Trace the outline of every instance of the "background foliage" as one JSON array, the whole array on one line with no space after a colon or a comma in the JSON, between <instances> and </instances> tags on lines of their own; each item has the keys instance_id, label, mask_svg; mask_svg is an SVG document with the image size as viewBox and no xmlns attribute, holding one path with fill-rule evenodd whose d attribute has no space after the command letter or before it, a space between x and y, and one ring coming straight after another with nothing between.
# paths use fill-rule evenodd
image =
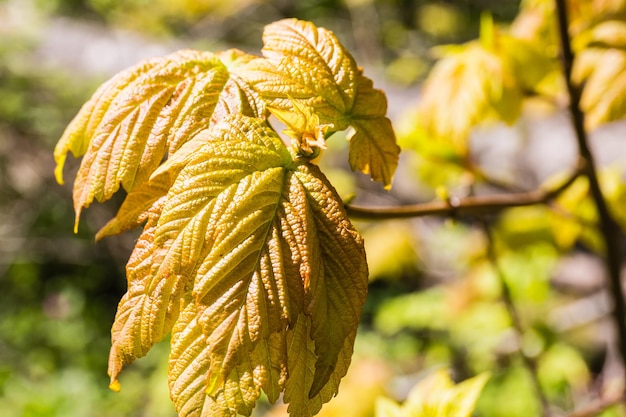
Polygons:
<instances>
[{"instance_id":1,"label":"background foliage","mask_svg":"<svg viewBox=\"0 0 626 417\"><path fill-rule=\"evenodd\" d=\"M563 91L544 56L556 53L555 42L539 44L535 36L551 34L537 15L548 2L525 1L526 13L515 19L519 4L515 1L370 1L153 1L147 14L145 1L87 0L26 1L2 0L0 6L0 65L0 408L12 416L174 416L166 385L167 346L157 345L147 358L130 367L122 380L124 388L118 395L107 390L106 362L117 301L125 291L124 265L137 236L120 236L94 244L91 237L114 213L119 200L87 210L77 236L70 236L73 219L70 189L54 185L51 151L62 130L97 85L117 71L144 58L184 47L217 50L226 45L258 50L263 25L292 15L332 29L358 60L382 80L405 152L391 193L348 170L346 145L333 139L323 161L325 171L344 198L356 193L359 204L403 204L474 193L536 188L541 184L558 182L563 171L575 163L574 141L563 107ZM602 280L604 268L597 256L602 244L590 224L596 219L582 178L557 200L557 211L541 206L512 209L486 220L492 227L491 242L474 218L443 220L436 218L356 223L365 238L371 274L370 288L351 370L341 386L340 395L323 409L323 415L374 416L376 397L405 400L413 384L440 367L450 368L455 381L491 371L475 412L483 416L540 416L539 386L557 416L610 400L623 390L623 378L608 317L609 305ZM493 115L479 114L450 142L433 139L433 130L415 123L418 106L430 98L419 86L434 63L431 46L479 40L468 48L494 47L494 32L511 24L504 35L529 42L529 51L518 46L503 49L531 55L542 79L524 66L517 81L501 80L508 97L527 97L531 85L547 99L503 102L497 94L486 98L505 122L523 117L511 126L493 121ZM584 53L574 75L597 87L582 97L593 141L603 166L602 183L614 208L624 201L622 123L604 124L624 113L599 112L623 74L621 38L605 26L582 27L574 45ZM522 332L518 334L502 296L504 280L519 315ZM607 17L620 2L600 1L598 16ZM257 415L284 415L284 409L259 406ZM437 56L463 57L463 49L437 49ZM604 416L625 416L621 407L602 407ZM514 66L522 57L508 56L495 62ZM482 120L490 124L468 130ZM494 19L480 17L487 10ZM494 72L482 76L494 81ZM614 211L623 225L623 213ZM490 251L498 257L496 269ZM467 108L455 112L468 116Z\"/></svg>"}]
</instances>

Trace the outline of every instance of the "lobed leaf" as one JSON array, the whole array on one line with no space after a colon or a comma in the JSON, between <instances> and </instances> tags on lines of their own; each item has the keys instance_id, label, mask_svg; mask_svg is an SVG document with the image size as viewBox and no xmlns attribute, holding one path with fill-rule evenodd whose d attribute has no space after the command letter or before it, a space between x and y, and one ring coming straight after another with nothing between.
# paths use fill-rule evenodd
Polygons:
<instances>
[{"instance_id":1,"label":"lobed leaf","mask_svg":"<svg viewBox=\"0 0 626 417\"><path fill-rule=\"evenodd\" d=\"M313 416L335 393L347 370L367 289L367 268L362 239L348 220L340 198L319 169L308 162L333 130L355 127L350 144L350 165L389 186L397 165L399 149L386 112L386 97L366 78L331 32L291 18L266 27L262 59L234 49L215 54L188 50L144 62L114 77L99 89L69 125L55 150L57 180L62 183L62 170L68 151L83 158L73 189L77 223L83 207L109 198L122 186L128 193L117 215L98 232L96 239L145 225L127 265L128 290L120 302L113 327L109 366L112 389L120 389L118 378L124 366L145 355L153 345L172 332L169 377L171 396L181 416L212 415L222 416L249 415L262 392L274 403L283 392L292 416ZM289 119L293 136L302 136L297 149L288 149L267 123L268 109Z\"/></svg>"},{"instance_id":2,"label":"lobed leaf","mask_svg":"<svg viewBox=\"0 0 626 417\"><path fill-rule=\"evenodd\" d=\"M323 28L317 28L312 23L293 19L285 19L266 26L263 35L264 46L262 52L266 59L253 60L245 70L245 77L267 102L269 107L284 109L291 109L292 105L291 100L302 100L306 106L314 108L323 124L335 123L334 130L343 130L348 126L341 123L342 116L352 108L356 94L357 66L352 57L337 40L333 33Z\"/></svg>"},{"instance_id":3,"label":"lobed leaf","mask_svg":"<svg viewBox=\"0 0 626 417\"><path fill-rule=\"evenodd\" d=\"M350 116L350 124L354 127L354 131L350 136L349 160L352 170L358 170L371 176L373 180L381 182L386 188L390 188L392 179L398 164L400 149L396 142L396 138L390 120L386 117L387 105L385 95L379 90L374 89L372 81L362 76L358 78L358 90L355 105Z\"/></svg>"},{"instance_id":4,"label":"lobed leaf","mask_svg":"<svg viewBox=\"0 0 626 417\"><path fill-rule=\"evenodd\" d=\"M173 327L170 366L170 384L174 401L181 415L210 412L219 415L249 414L262 389L274 401L283 390L290 399L294 415L311 415L335 394L340 379L346 373L367 288L367 270L362 241L349 222L339 198L316 166L304 163L296 164L276 134L261 120L234 115L214 125L196 150L188 154L184 161L168 160L154 176L155 180L172 165L183 164L166 197L159 199L159 207L149 219L130 264L139 266L129 270L129 292L122 301L114 327L110 369L113 387L123 365L142 355ZM306 361L294 360L293 355L306 357ZM178 317L181 298L184 312ZM304 333L299 323L307 323Z\"/></svg>"},{"instance_id":5,"label":"lobed leaf","mask_svg":"<svg viewBox=\"0 0 626 417\"><path fill-rule=\"evenodd\" d=\"M440 370L417 384L412 388L405 403L400 405L382 397L377 404L377 417L401 417L405 416L420 417L470 417L474 410L479 396L489 377L486 372L455 385L446 370Z\"/></svg>"},{"instance_id":6,"label":"lobed leaf","mask_svg":"<svg viewBox=\"0 0 626 417\"><path fill-rule=\"evenodd\" d=\"M382 182L389 189L397 164L400 151L389 120L385 118L387 103L384 93L373 88L371 80L363 76L349 52L345 50L331 32L322 28L316 28L313 24L293 19L287 19L267 26L264 33L263 55L267 58L251 61L241 74L267 102L270 110L289 125L298 124L293 119L299 117L302 112L299 106L311 108L322 126L328 125L329 134L353 126L357 132L351 137L350 150L351 169L370 174L373 180ZM315 137L317 132L309 132Z\"/></svg>"},{"instance_id":7,"label":"lobed leaf","mask_svg":"<svg viewBox=\"0 0 626 417\"><path fill-rule=\"evenodd\" d=\"M518 118L521 111L522 92L513 74L513 68L507 58L476 43L469 43L460 49L456 48L454 52L446 56L436 64L425 83L418 111L419 122L430 136L452 144L462 152L466 152L470 130L474 127L490 120L502 120L511 124Z\"/></svg>"},{"instance_id":8,"label":"lobed leaf","mask_svg":"<svg viewBox=\"0 0 626 417\"><path fill-rule=\"evenodd\" d=\"M104 201L110 198L122 185L125 190L131 191L139 184L143 184L166 156L174 154L183 144L200 131L208 127L214 112L220 115L232 112L254 115L260 110L257 103L250 104L252 91L241 91L240 84L230 78L228 71L221 61L212 53L187 50L183 50L162 58L153 59L122 72L103 85L84 106L66 130L55 150L57 165L56 173L58 181L62 183L62 171L67 152L71 152L76 156L84 155L74 185L74 204L78 223L81 209L90 205L93 200Z\"/></svg>"}]
</instances>

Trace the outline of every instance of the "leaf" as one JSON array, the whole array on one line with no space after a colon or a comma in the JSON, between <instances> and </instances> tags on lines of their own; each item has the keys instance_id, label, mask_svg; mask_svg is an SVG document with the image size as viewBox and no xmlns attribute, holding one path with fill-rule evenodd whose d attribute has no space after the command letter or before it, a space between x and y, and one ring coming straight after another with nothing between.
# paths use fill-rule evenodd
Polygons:
<instances>
[{"instance_id":1,"label":"leaf","mask_svg":"<svg viewBox=\"0 0 626 417\"><path fill-rule=\"evenodd\" d=\"M367 270L362 241L349 222L339 198L316 166L304 163L296 164L276 134L260 119L233 115L214 125L196 150L187 154L184 164L163 202L156 225L149 220L137 250L138 264L151 260L150 275L135 287L165 289L158 295L126 296L121 308L122 330L114 333L114 351L110 365L113 385L122 366L146 351L158 337L147 338L143 335L160 335L177 319L180 299L187 300L173 331L170 382L175 403L181 415L195 415L196 410L207 408L220 415L249 414L261 388L275 401L280 391L291 392L293 415L307 415L332 397L348 366L367 287ZM154 178L180 162L173 159L167 161ZM296 396L292 390L305 387L306 391ZM304 363L291 356L307 358ZM210 398L199 394L200 387ZM302 372L308 375L302 384Z\"/></svg>"},{"instance_id":2,"label":"leaf","mask_svg":"<svg viewBox=\"0 0 626 417\"><path fill-rule=\"evenodd\" d=\"M607 49L591 48L583 51L576 59L572 76L575 83L584 84L581 99L581 107L585 114L585 124L588 129L593 129L605 123L621 119L626 116L626 50L613 48Z\"/></svg>"},{"instance_id":3,"label":"leaf","mask_svg":"<svg viewBox=\"0 0 626 417\"><path fill-rule=\"evenodd\" d=\"M112 390L120 389L119 376L124 366L145 355L153 345L172 333L169 378L171 395L180 416L249 414L263 391L272 403L283 393L293 416L312 416L337 393L338 385L348 368L367 289L368 274L362 238L350 223L339 196L316 165L310 164L315 148L325 147L328 119L334 129L356 127L350 150L351 165L389 186L400 153L386 113L386 99L361 72L331 32L292 18L267 27L263 59L234 49L215 54L188 50L145 62L119 74L100 88L67 128L55 151L59 183L68 151L83 158L74 187L74 204L78 221L82 208L109 198L122 186L128 193L117 215L98 232L96 239L145 225L127 265L128 290L120 302L113 327L109 366ZM284 116L299 144L288 150L267 122L268 109ZM311 155L300 152L308 146Z\"/></svg>"},{"instance_id":4,"label":"leaf","mask_svg":"<svg viewBox=\"0 0 626 417\"><path fill-rule=\"evenodd\" d=\"M444 58L437 62L430 75L425 82L417 116L420 124L431 137L450 143L464 155L467 151L469 134L472 128L491 120L501 120L510 124L517 120L521 111L522 93L510 62L506 57L493 50L489 50L477 42L471 42L461 47L456 47L450 52L445 53Z\"/></svg>"},{"instance_id":5,"label":"leaf","mask_svg":"<svg viewBox=\"0 0 626 417\"><path fill-rule=\"evenodd\" d=\"M139 227L156 210L159 217L162 206L155 208L154 204L167 194L174 181L193 153L209 139L208 130L203 130L186 143L171 157L153 173L148 182L134 189L128 194L118 212L96 235L96 240Z\"/></svg>"},{"instance_id":6,"label":"leaf","mask_svg":"<svg viewBox=\"0 0 626 417\"><path fill-rule=\"evenodd\" d=\"M398 164L400 149L396 142L395 134L390 121L386 116L387 104L385 95L379 90L374 89L372 81L361 75L358 79L358 87L356 100L349 119L355 130L349 137L350 142L349 159L352 170L358 170L371 176L373 180L382 182L386 189L390 188L393 176Z\"/></svg>"},{"instance_id":7,"label":"leaf","mask_svg":"<svg viewBox=\"0 0 626 417\"><path fill-rule=\"evenodd\" d=\"M165 252L153 250L157 216L151 216L135 247L126 267L128 290L119 303L112 331L112 345L109 356L109 374L111 378L111 387L115 390L119 390L118 376L122 369L123 365L131 363L138 357L144 356L154 344L163 339L169 332L178 314L178 300L182 295L186 283L182 276L171 276L161 268Z\"/></svg>"},{"instance_id":8,"label":"leaf","mask_svg":"<svg viewBox=\"0 0 626 417\"><path fill-rule=\"evenodd\" d=\"M77 222L82 208L90 205L94 198L101 202L109 199L119 188L120 184L128 191L145 182L166 156L174 154L180 146L199 131L208 127L214 110L219 116L233 111L252 115L260 109L250 104L250 92L242 93L237 83L229 78L229 73L220 60L212 53L187 50L183 50L162 58L153 59L122 72L103 85L85 105L66 130L55 150L57 165L56 173L58 181L62 183L62 171L67 152L71 151L76 156L84 155L74 185L74 200Z\"/></svg>"},{"instance_id":9,"label":"leaf","mask_svg":"<svg viewBox=\"0 0 626 417\"><path fill-rule=\"evenodd\" d=\"M288 409L290 417L310 417L316 415L324 404L337 394L340 379L346 374L353 350L353 342L356 335L356 329L347 337L338 357L336 366L329 376L328 383L316 390L316 363L318 359L315 349L316 344L309 334L311 330L311 321L306 315L300 315L293 330L288 333L287 340L289 377L286 382L284 401L289 404Z\"/></svg>"},{"instance_id":10,"label":"leaf","mask_svg":"<svg viewBox=\"0 0 626 417\"><path fill-rule=\"evenodd\" d=\"M291 99L300 100L308 107L312 107L319 116L322 124L334 124L333 130L343 130L348 126L341 122L342 117L352 108L356 94L357 66L352 57L337 40L333 33L323 28L318 28L310 22L293 19L285 19L266 26L263 35L264 46L262 52L266 59L259 59L251 62L243 75L268 103L269 108L290 109L292 105Z\"/></svg>"},{"instance_id":11,"label":"leaf","mask_svg":"<svg viewBox=\"0 0 626 417\"><path fill-rule=\"evenodd\" d=\"M356 128L350 143L350 162L352 169L371 175L372 179L381 182L389 189L397 165L400 151L390 121L386 118L387 102L384 93L373 88L371 80L365 77L352 58L330 31L322 28L316 28L313 24L293 19L287 19L270 25L265 28L263 53L266 58L251 61L241 74L268 103L268 109L290 125L298 125L297 118L302 118L302 106L307 107L318 117L320 126L328 126L328 133L346 129L350 126Z\"/></svg>"},{"instance_id":12,"label":"leaf","mask_svg":"<svg viewBox=\"0 0 626 417\"><path fill-rule=\"evenodd\" d=\"M377 406L377 417L396 417L400 416L423 417L471 417L477 401L484 386L489 378L488 374L484 373L455 385L446 370L440 370L418 383L412 388L406 401L403 405L397 405L383 397Z\"/></svg>"}]
</instances>

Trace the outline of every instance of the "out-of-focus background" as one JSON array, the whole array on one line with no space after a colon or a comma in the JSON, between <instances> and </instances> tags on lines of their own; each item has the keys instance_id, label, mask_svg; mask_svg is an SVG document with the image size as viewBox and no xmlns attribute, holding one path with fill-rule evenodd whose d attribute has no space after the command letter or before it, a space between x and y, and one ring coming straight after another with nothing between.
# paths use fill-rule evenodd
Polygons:
<instances>
[{"instance_id":1,"label":"out-of-focus background","mask_svg":"<svg viewBox=\"0 0 626 417\"><path fill-rule=\"evenodd\" d=\"M121 393L109 392L106 369L111 327L117 303L126 289L124 267L137 235L132 233L94 243L94 233L113 215L122 198L85 209L78 234L73 234L72 179L78 163L69 157L65 185L58 185L53 178L53 149L64 128L97 86L118 71L145 59L187 47L215 51L233 47L259 54L263 26L284 17L298 17L333 30L380 89L386 89L393 123L403 123L418 100L421 82L433 63L429 50L437 44L463 42L477 37L481 12L490 11L497 23L506 24L515 17L520 2L513 0L65 0L0 0L0 415L7 417L169 417L175 415L166 384L168 344L162 343L123 373ZM516 339L493 271L484 263L485 237L470 223L425 219L356 224L366 237L372 282L351 370L342 384L339 397L322 409L323 416L373 416L375 398L380 394L400 400L420 377L438 367L450 367L458 380L489 369L493 374L477 406L480 416L523 417L538 415L540 408L529 373L518 354L519 347L537 362L537 374L549 400L558 408L571 409L594 399L594 382L610 390L611 369L610 333L603 319L608 305L600 285L602 265L583 248L563 256L544 235L547 227L541 213L529 210L512 213L501 220L506 236L519 244L501 259L526 329L520 341ZM552 113L520 128L497 126L475 138L473 145L479 160L497 174L532 188L575 159L564 115ZM332 138L324 169L344 197L354 193L362 204L398 204L432 199L435 192L420 181L414 155L409 151L403 156L392 192L386 194L363 177L350 172L345 159L345 141ZM595 134L606 138L600 155L606 163L615 163L614 128ZM284 408L261 403L254 414L284 415ZM605 416L622 414L612 409Z\"/></svg>"}]
</instances>

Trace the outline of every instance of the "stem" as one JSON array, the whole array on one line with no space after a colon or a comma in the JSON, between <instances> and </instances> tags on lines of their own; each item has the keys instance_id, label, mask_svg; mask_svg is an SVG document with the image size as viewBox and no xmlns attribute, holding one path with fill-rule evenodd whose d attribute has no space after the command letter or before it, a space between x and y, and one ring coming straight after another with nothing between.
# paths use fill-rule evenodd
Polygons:
<instances>
[{"instance_id":1,"label":"stem","mask_svg":"<svg viewBox=\"0 0 626 417\"><path fill-rule=\"evenodd\" d=\"M612 398L608 399L599 400L589 405L583 409L578 410L568 415L567 417L593 417L598 415L604 411L619 404L623 401L622 398Z\"/></svg>"},{"instance_id":2,"label":"stem","mask_svg":"<svg viewBox=\"0 0 626 417\"><path fill-rule=\"evenodd\" d=\"M622 231L610 212L600 187L595 164L592 153L589 147L587 135L584 126L584 115L580 107L581 90L571 82L571 76L574 59L568 31L568 20L565 0L555 0L556 4L561 45L561 58L565 81L569 95L569 107L578 145L580 158L584 163L584 169L583 173L588 179L591 193L599 218L599 225L604 242L606 254L606 262L608 273L608 282L613 303L612 315L618 336L619 349L621 356L623 369L626 369L626 307L624 299L624 292L621 282L622 248Z\"/></svg>"},{"instance_id":3,"label":"stem","mask_svg":"<svg viewBox=\"0 0 626 417\"><path fill-rule=\"evenodd\" d=\"M451 198L446 201L440 201L396 207L361 207L349 204L345 205L348 215L353 218L367 220L378 220L404 218L418 217L431 215L450 216L454 217L460 216L490 214L508 208L548 203L570 186L581 173L581 169L576 169L569 178L556 188L549 190L540 189L529 192L505 194L486 196L471 196L463 198Z\"/></svg>"},{"instance_id":4,"label":"stem","mask_svg":"<svg viewBox=\"0 0 626 417\"><path fill-rule=\"evenodd\" d=\"M546 417L551 415L549 403L545 394L542 389L537 372L537 365L534 359L525 354L522 348L523 327L510 290L505 274L499 266L495 249L495 243L488 225L483 220L482 224L484 232L487 238L487 256L495 271L500 283L502 291L502 297L507 309L513 328L518 348L518 352L525 366L531 375L531 379L542 409L542 415Z\"/></svg>"}]
</instances>

